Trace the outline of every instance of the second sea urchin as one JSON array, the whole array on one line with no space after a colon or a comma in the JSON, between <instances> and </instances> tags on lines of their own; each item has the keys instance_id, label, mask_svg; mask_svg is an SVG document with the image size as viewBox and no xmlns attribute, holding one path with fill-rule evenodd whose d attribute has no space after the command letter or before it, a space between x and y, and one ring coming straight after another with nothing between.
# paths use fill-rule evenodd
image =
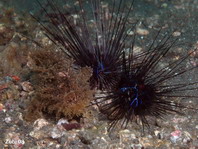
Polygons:
<instances>
[{"instance_id":1,"label":"second sea urchin","mask_svg":"<svg viewBox=\"0 0 198 149\"><path fill-rule=\"evenodd\" d=\"M105 96L98 97L96 102L99 107L100 111L106 115L111 121L109 129L113 128L116 124L120 123L121 127L126 127L130 121L139 119L144 129L145 126L149 127L149 121L147 116L158 118L164 118L167 114L174 113L181 114L182 112L177 108L186 108L187 106L176 102L175 98L198 98L198 96L194 96L190 94L185 94L183 93L190 90L195 92L198 88L197 85L198 81L194 82L186 83L178 82L176 83L172 81L175 78L179 78L185 73L194 69L198 66L194 66L187 69L182 65L191 53L184 56L177 60L170 60L166 66L160 67L158 66L165 60L166 56L174 46L177 39L174 40L171 36L165 37L154 47L155 40L151 45L147 52L139 53L141 54L134 55L132 50L128 56L125 56L125 52L123 52L123 60L122 69L120 73L120 79L118 79L116 84L111 89L107 91ZM157 34L157 38L159 37Z\"/></svg>"}]
</instances>

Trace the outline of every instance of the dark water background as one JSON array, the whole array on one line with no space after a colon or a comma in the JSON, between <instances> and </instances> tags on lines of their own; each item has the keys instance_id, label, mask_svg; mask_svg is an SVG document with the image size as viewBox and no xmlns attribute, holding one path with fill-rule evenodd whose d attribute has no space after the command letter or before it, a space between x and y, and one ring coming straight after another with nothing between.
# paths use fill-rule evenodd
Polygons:
<instances>
[{"instance_id":1,"label":"dark water background","mask_svg":"<svg viewBox=\"0 0 198 149\"><path fill-rule=\"evenodd\" d=\"M135 0L134 5L134 9L133 14L130 14L130 17L134 18L139 21L139 23L142 28L150 30L152 28L167 26L166 31L176 30L182 33L180 39L181 40L189 45L193 45L198 39L198 24L197 26L198 18L198 0ZM0 0L1 4L5 7L10 7L14 8L17 13L25 14L32 13L36 15L41 16L40 9L37 4L35 0ZM66 2L70 8L71 13L75 12L73 8L77 0L56 0L56 2L59 6L63 6ZM46 0L41 0L39 1L47 7ZM85 9L89 12L90 8L88 5L85 5ZM104 0L104 2L112 3L112 0ZM148 39L152 38L153 34L149 34ZM126 0L125 3L130 3L132 0ZM143 40L147 42L147 39Z\"/></svg>"}]
</instances>

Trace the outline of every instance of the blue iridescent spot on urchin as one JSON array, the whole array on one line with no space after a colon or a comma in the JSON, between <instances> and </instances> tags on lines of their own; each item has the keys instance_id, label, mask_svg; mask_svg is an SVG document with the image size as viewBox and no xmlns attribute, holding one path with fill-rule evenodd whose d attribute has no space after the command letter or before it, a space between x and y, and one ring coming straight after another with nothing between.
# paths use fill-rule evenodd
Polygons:
<instances>
[{"instance_id":1,"label":"blue iridescent spot on urchin","mask_svg":"<svg viewBox=\"0 0 198 149\"><path fill-rule=\"evenodd\" d=\"M142 100L138 98L138 90L137 86L133 86L135 87L124 87L119 89L123 92L124 92L128 91L132 89L134 93L134 96L130 98L133 100L131 101L130 106L135 107L135 108L139 106L141 103L142 105Z\"/></svg>"},{"instance_id":2,"label":"blue iridescent spot on urchin","mask_svg":"<svg viewBox=\"0 0 198 149\"><path fill-rule=\"evenodd\" d=\"M99 62L98 66L94 69L94 71L98 77L99 73L100 73L104 71L104 67L103 63Z\"/></svg>"}]
</instances>

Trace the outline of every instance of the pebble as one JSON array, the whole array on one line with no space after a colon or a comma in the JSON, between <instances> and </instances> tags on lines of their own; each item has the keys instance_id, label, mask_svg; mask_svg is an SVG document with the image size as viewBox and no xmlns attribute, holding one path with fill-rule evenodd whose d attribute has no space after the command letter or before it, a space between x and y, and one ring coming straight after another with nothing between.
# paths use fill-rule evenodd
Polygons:
<instances>
[{"instance_id":1,"label":"pebble","mask_svg":"<svg viewBox=\"0 0 198 149\"><path fill-rule=\"evenodd\" d=\"M127 33L127 35L131 36L134 35L134 32L130 30L128 30Z\"/></svg>"},{"instance_id":2,"label":"pebble","mask_svg":"<svg viewBox=\"0 0 198 149\"><path fill-rule=\"evenodd\" d=\"M174 31L176 32L173 32L173 36L176 37L180 36L181 34L182 33L178 31Z\"/></svg>"},{"instance_id":3,"label":"pebble","mask_svg":"<svg viewBox=\"0 0 198 149\"><path fill-rule=\"evenodd\" d=\"M171 133L171 135L170 140L174 143L176 143L179 138L180 138L182 133L181 132L180 130L177 130Z\"/></svg>"},{"instance_id":4,"label":"pebble","mask_svg":"<svg viewBox=\"0 0 198 149\"><path fill-rule=\"evenodd\" d=\"M148 35L149 33L149 31L145 29L139 28L137 28L136 32L138 33L136 34L143 35Z\"/></svg>"},{"instance_id":5,"label":"pebble","mask_svg":"<svg viewBox=\"0 0 198 149\"><path fill-rule=\"evenodd\" d=\"M136 149L140 149L145 148L140 144L131 144L131 148L134 149L132 148Z\"/></svg>"},{"instance_id":6,"label":"pebble","mask_svg":"<svg viewBox=\"0 0 198 149\"><path fill-rule=\"evenodd\" d=\"M23 90L27 92L29 92L33 90L33 87L32 87L30 82L26 81L24 82L22 82L21 85Z\"/></svg>"},{"instance_id":7,"label":"pebble","mask_svg":"<svg viewBox=\"0 0 198 149\"><path fill-rule=\"evenodd\" d=\"M155 132L154 130L155 137L156 135L158 139L162 139L163 138L161 132L157 130Z\"/></svg>"},{"instance_id":8,"label":"pebble","mask_svg":"<svg viewBox=\"0 0 198 149\"><path fill-rule=\"evenodd\" d=\"M64 119L60 119L57 123L57 125L68 124L69 124L68 120Z\"/></svg>"},{"instance_id":9,"label":"pebble","mask_svg":"<svg viewBox=\"0 0 198 149\"><path fill-rule=\"evenodd\" d=\"M0 104L0 112L4 110L5 108L5 107L1 102Z\"/></svg>"},{"instance_id":10,"label":"pebble","mask_svg":"<svg viewBox=\"0 0 198 149\"><path fill-rule=\"evenodd\" d=\"M177 118L175 117L172 119L173 123L177 123L175 124L180 123L181 123L188 120L187 119L186 117L182 118Z\"/></svg>"},{"instance_id":11,"label":"pebble","mask_svg":"<svg viewBox=\"0 0 198 149\"><path fill-rule=\"evenodd\" d=\"M133 53L134 51L134 56L138 56L138 54L139 54L144 51L143 50L141 47L135 46L134 45L134 49Z\"/></svg>"},{"instance_id":12,"label":"pebble","mask_svg":"<svg viewBox=\"0 0 198 149\"><path fill-rule=\"evenodd\" d=\"M183 142L186 143L190 142L192 139L192 137L190 133L186 131L183 132L184 136Z\"/></svg>"},{"instance_id":13,"label":"pebble","mask_svg":"<svg viewBox=\"0 0 198 149\"><path fill-rule=\"evenodd\" d=\"M45 126L47 126L49 124L48 121L47 121L44 119L38 119L34 122L33 127L34 125L34 130L39 130Z\"/></svg>"},{"instance_id":14,"label":"pebble","mask_svg":"<svg viewBox=\"0 0 198 149\"><path fill-rule=\"evenodd\" d=\"M22 121L23 121L23 117L22 113L18 113L18 119Z\"/></svg>"},{"instance_id":15,"label":"pebble","mask_svg":"<svg viewBox=\"0 0 198 149\"><path fill-rule=\"evenodd\" d=\"M58 126L55 126L52 130L50 134L50 136L54 139L56 139L62 137L64 134L64 127L63 129L61 125Z\"/></svg>"},{"instance_id":16,"label":"pebble","mask_svg":"<svg viewBox=\"0 0 198 149\"><path fill-rule=\"evenodd\" d=\"M195 46L194 44L194 49L190 50L189 50L188 54L189 53L191 57L193 57L197 58L198 56L198 51L197 50L193 50L197 48L198 48L198 44L197 42Z\"/></svg>"},{"instance_id":17,"label":"pebble","mask_svg":"<svg viewBox=\"0 0 198 149\"><path fill-rule=\"evenodd\" d=\"M83 131L81 130L78 134L79 137L82 143L87 144L91 144L93 140L96 140L94 139L98 136L94 135L96 134L91 131Z\"/></svg>"},{"instance_id":18,"label":"pebble","mask_svg":"<svg viewBox=\"0 0 198 149\"><path fill-rule=\"evenodd\" d=\"M152 139L150 139L147 137L142 137L139 139L140 143L141 144L146 148L152 147L154 142L153 143Z\"/></svg>"},{"instance_id":19,"label":"pebble","mask_svg":"<svg viewBox=\"0 0 198 149\"><path fill-rule=\"evenodd\" d=\"M62 145L58 144L56 146L57 149L61 148L61 146Z\"/></svg>"},{"instance_id":20,"label":"pebble","mask_svg":"<svg viewBox=\"0 0 198 149\"><path fill-rule=\"evenodd\" d=\"M131 131L127 129L123 130L122 130L119 132L120 142L123 142L121 143L126 142L126 143L129 142L134 142L132 141L136 139L136 138L135 134L131 133Z\"/></svg>"},{"instance_id":21,"label":"pebble","mask_svg":"<svg viewBox=\"0 0 198 149\"><path fill-rule=\"evenodd\" d=\"M66 133L68 134L63 136L66 136L66 138L65 142L69 142L67 143L70 144L76 145L80 142L81 142L80 138L76 136L78 136L78 133L75 131L71 131L70 133Z\"/></svg>"},{"instance_id":22,"label":"pebble","mask_svg":"<svg viewBox=\"0 0 198 149\"><path fill-rule=\"evenodd\" d=\"M164 3L160 6L163 8L167 8L168 6L168 4L166 3Z\"/></svg>"},{"instance_id":23,"label":"pebble","mask_svg":"<svg viewBox=\"0 0 198 149\"><path fill-rule=\"evenodd\" d=\"M50 137L49 132L50 129L51 131L51 127L47 127L47 129L45 126L45 129L43 128L39 130L34 130L29 133L29 137L30 136L37 139L43 139L49 137Z\"/></svg>"},{"instance_id":24,"label":"pebble","mask_svg":"<svg viewBox=\"0 0 198 149\"><path fill-rule=\"evenodd\" d=\"M11 117L7 117L3 120L7 123L10 123L12 121Z\"/></svg>"},{"instance_id":25,"label":"pebble","mask_svg":"<svg viewBox=\"0 0 198 149\"><path fill-rule=\"evenodd\" d=\"M50 38L44 37L43 37L41 41L43 43L41 44L47 46L52 45L52 41L50 40L48 39Z\"/></svg>"}]
</instances>

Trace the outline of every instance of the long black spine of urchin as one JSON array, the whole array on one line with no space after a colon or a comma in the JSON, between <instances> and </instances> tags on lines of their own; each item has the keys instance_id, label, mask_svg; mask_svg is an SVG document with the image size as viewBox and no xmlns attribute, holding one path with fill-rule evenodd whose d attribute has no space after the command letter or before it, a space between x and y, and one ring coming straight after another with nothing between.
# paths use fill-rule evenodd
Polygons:
<instances>
[{"instance_id":1,"label":"long black spine of urchin","mask_svg":"<svg viewBox=\"0 0 198 149\"><path fill-rule=\"evenodd\" d=\"M125 11L125 7L124 0L119 0L118 7L117 9L116 4L117 0L114 0L112 8L106 17L105 9L102 8L100 0L93 0L89 1L92 7L92 15L95 24L93 28L90 28L88 24L88 18L86 12L83 7L83 2L80 0L78 0L80 13L79 16L82 22L77 25L72 24L68 17L64 15L63 11L56 5L55 1L51 0L46 0L48 3L53 13L57 15L54 19L47 10L38 0L38 3L45 13L50 22L46 25L37 19L38 22L42 25L46 32L47 37L57 45L61 45L61 49L65 52L67 56L74 59L77 64L83 67L86 66L92 67L93 71L93 75L90 81L93 86L96 86L101 89L109 87L117 78L116 73L121 65L120 59L122 52L125 47L127 36L128 38L127 32L129 28L126 26L129 15L132 10L133 3L132 1L127 11Z\"/></svg>"},{"instance_id":2,"label":"long black spine of urchin","mask_svg":"<svg viewBox=\"0 0 198 149\"><path fill-rule=\"evenodd\" d=\"M122 70L120 74L120 78L114 86L109 90L105 93L106 95L97 98L96 103L99 107L100 111L106 115L109 120L111 120L109 131L116 126L116 124L120 123L122 127L126 127L130 121L132 121L138 117L142 124L144 130L145 126L149 127L149 122L147 116L151 116L157 118L163 118L168 114L174 113L181 114L183 113L179 109L187 108L187 106L176 102L173 98L178 97L194 98L198 98L197 94L196 96L192 95L189 93L184 94L183 92L188 91L196 91L198 88L198 82L196 79L194 82L186 83L171 83L172 79L180 76L185 73L190 71L198 67L198 66L193 66L189 68L184 68L182 64L196 49L190 53L184 56L177 60L171 62L162 68L158 68L158 63L162 62L164 58L167 58L167 55L174 46L177 40L172 37L172 35L164 36L162 40L155 46L154 42L159 38L160 30L149 48L149 52L143 52L144 54L133 55L133 53L129 53L128 57L123 56Z\"/></svg>"}]
</instances>

